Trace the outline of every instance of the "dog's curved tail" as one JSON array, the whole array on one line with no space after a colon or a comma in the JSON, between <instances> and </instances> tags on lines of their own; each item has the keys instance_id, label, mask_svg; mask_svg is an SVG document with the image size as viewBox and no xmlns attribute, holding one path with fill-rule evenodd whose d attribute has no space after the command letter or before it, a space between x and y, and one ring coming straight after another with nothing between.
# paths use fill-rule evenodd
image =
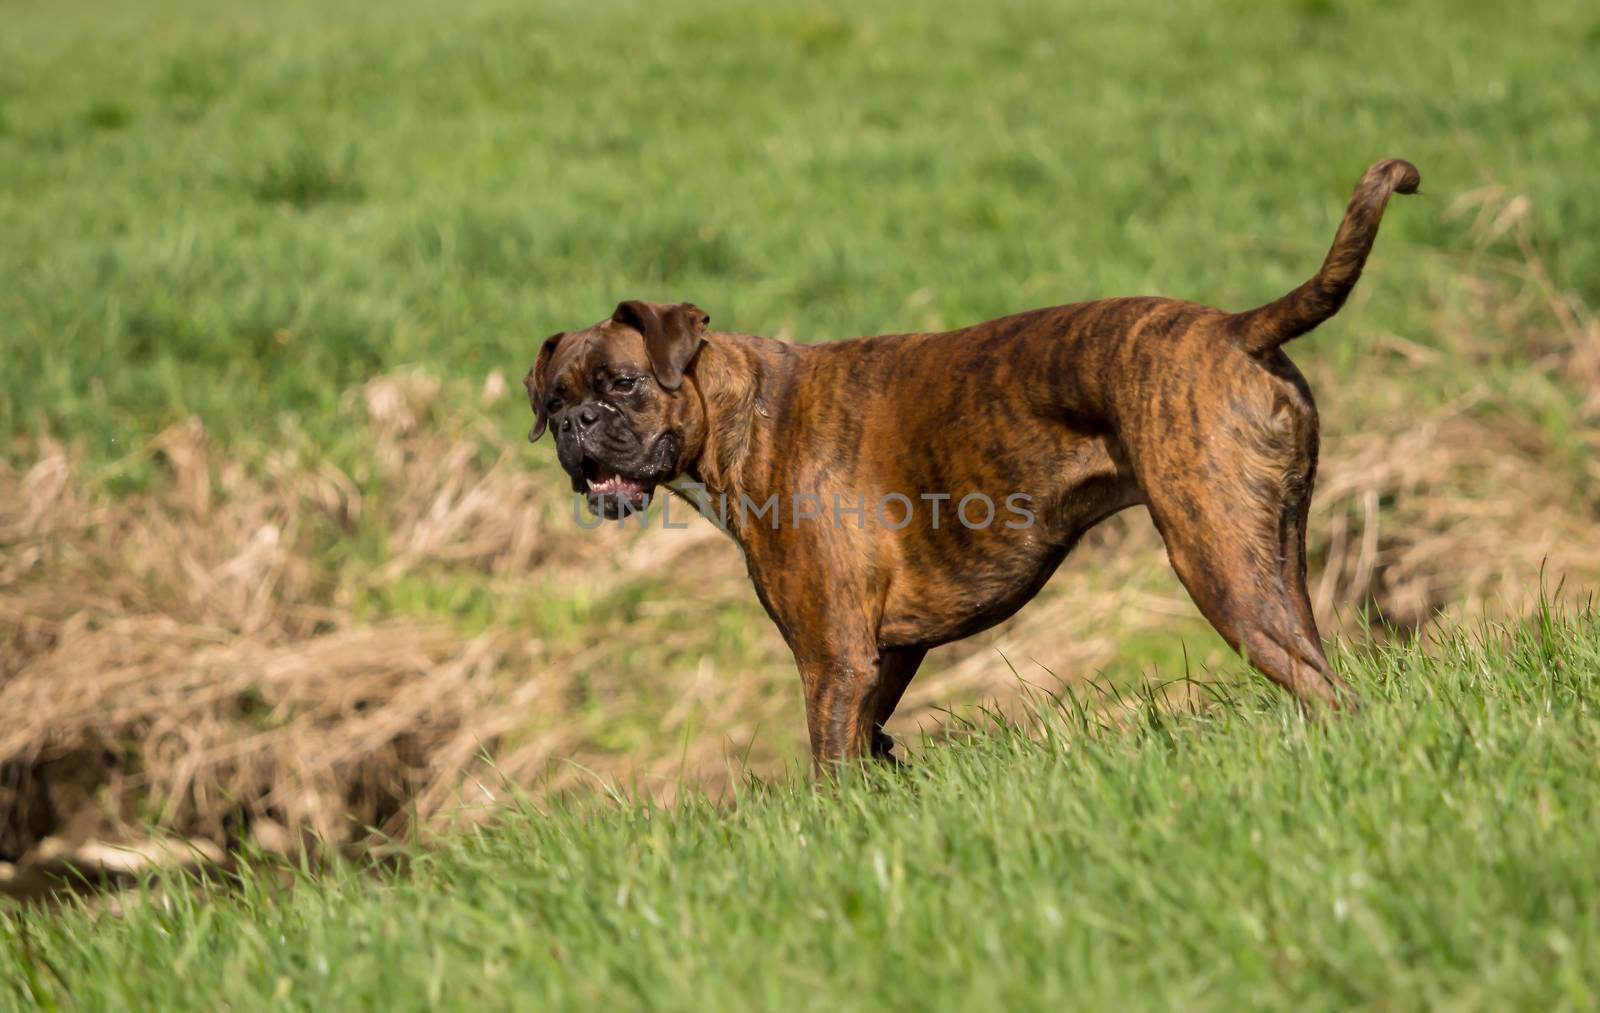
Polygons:
<instances>
[{"instance_id":1,"label":"dog's curved tail","mask_svg":"<svg viewBox=\"0 0 1600 1013\"><path fill-rule=\"evenodd\" d=\"M1359 277L1378 231L1383 213L1391 193L1414 194L1420 183L1420 172L1409 162L1402 159L1388 159L1372 165L1359 180L1327 257L1316 275L1285 296L1263 306L1233 316L1233 322L1238 340L1252 355L1262 355L1311 330L1339 311Z\"/></svg>"}]
</instances>

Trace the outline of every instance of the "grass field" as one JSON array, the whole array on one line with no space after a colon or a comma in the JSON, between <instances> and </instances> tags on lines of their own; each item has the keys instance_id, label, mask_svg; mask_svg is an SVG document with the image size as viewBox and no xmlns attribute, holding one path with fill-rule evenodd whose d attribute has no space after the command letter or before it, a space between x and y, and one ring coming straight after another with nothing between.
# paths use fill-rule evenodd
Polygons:
<instances>
[{"instance_id":1,"label":"grass field","mask_svg":"<svg viewBox=\"0 0 1600 1013\"><path fill-rule=\"evenodd\" d=\"M1592 1005L1594 884L1581 859L1592 832L1593 617L1572 613L1538 634L1539 581L1576 603L1600 582L1600 338L1599 15L1577 3L910 3L504 3L19 3L0 18L0 888L36 865L45 845L166 835L276 855L417 833L429 848L398 877L340 865L278 901L245 891L200 904L179 888L120 917L1 912L11 988L97 1005L224 995L318 1006L377 992L419 1005L433 988L461 1004L513 984L533 999L799 1004L999 1003L1023 995L1087 1004ZM1354 721L1309 731L1254 685L1185 600L1141 511L1108 522L1016 620L931 656L890 730L924 745L909 779L815 794L798 785L804 728L793 662L751 594L737 552L711 529L585 532L574 527L549 444L529 448L518 381L545 334L602 318L624 297L695 301L719 327L802 340L960 325L1009 311L1106 295L1158 293L1241 309L1279 295L1315 270L1361 169L1390 155L1422 168L1423 195L1396 201L1350 306L1290 350L1317 392L1325 438L1310 544L1317 618L1376 702ZM1129 729L1114 698L1095 711L1116 728L964 734L945 708L1027 715L1026 684L1139 694L1188 672L1196 679L1157 696L1179 712L1220 685L1241 704ZM1522 632L1482 648L1444 647L1489 618ZM528 801L506 814L486 803L504 781Z\"/></svg>"},{"instance_id":2,"label":"grass field","mask_svg":"<svg viewBox=\"0 0 1600 1013\"><path fill-rule=\"evenodd\" d=\"M228 447L271 447L292 418L330 455L340 451L339 394L385 369L419 362L455 378L521 370L545 333L602 316L625 294L697 299L720 326L807 340L972 321L1030 306L1117 293L1162 292L1238 308L1277 296L1315 269L1354 178L1377 157L1400 154L1423 166L1430 198L1394 215L1358 305L1304 352L1348 364L1368 349L1361 336L1386 329L1432 344L1428 313L1453 298L1471 219L1444 213L1464 191L1496 183L1528 197L1531 233L1547 247L1554 282L1591 301L1600 298L1600 183L1592 179L1595 16L1575 3L1516 13L1492 4L1234 5L1224 17L1205 4L1161 5L1161 24L1121 3L916 6L654 5L605 2L530 12L473 2L444 11L420 4L369 16L360 5L288 4L218 13L211 5L12 9L3 43L3 146L6 430L72 435L100 462L125 460L141 439L195 412ZM510 411L500 413L506 440L523 428ZM118 478L149 481L152 469L126 466Z\"/></svg>"},{"instance_id":3,"label":"grass field","mask_svg":"<svg viewBox=\"0 0 1600 1013\"><path fill-rule=\"evenodd\" d=\"M1323 728L1305 725L1283 700L1253 688L1182 712L1133 706L1108 724L1092 691L1050 707L1031 732L973 725L950 744L922 749L915 770L825 789L749 783L718 804L696 798L669 809L602 799L550 807L512 802L499 824L414 855L401 872L344 865L314 873L248 867L209 895L178 883L156 883L95 914L0 913L0 959L15 969L0 990L12 1003L105 1008L429 1008L874 1009L1592 1008L1600 996L1600 874L1593 860L1600 813L1595 767L1600 618L1586 612L1570 623L1550 619L1454 637L1430 658L1399 648L1339 660L1370 701L1365 713Z\"/></svg>"}]
</instances>

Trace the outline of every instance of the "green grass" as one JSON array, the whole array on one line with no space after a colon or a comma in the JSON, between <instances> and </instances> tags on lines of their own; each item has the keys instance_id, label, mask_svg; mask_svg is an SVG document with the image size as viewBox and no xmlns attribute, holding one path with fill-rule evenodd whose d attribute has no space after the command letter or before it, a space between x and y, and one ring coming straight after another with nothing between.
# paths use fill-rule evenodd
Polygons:
<instances>
[{"instance_id":1,"label":"green grass","mask_svg":"<svg viewBox=\"0 0 1600 1013\"><path fill-rule=\"evenodd\" d=\"M602 317L621 298L694 299L720 326L806 339L960 324L1034 305L1152 291L1242 308L1286 291L1319 263L1354 178L1375 158L1401 154L1423 167L1425 196L1397 202L1357 297L1338 319L1292 349L1318 387L1329 432L1356 433L1367 423L1374 337L1389 332L1442 352L1434 369L1408 374L1403 404L1417 413L1488 386L1493 411L1573 477L1575 506L1593 508L1582 391L1546 373L1539 348L1475 309L1470 284L1520 257L1508 239L1482 245L1452 203L1487 182L1531 197L1530 229L1558 286L1600 298L1600 205L1587 96L1600 89L1600 72L1587 58L1600 18L1573 4L1517 13L1492 4L1292 5L951 4L934 16L918 5L648 4L616 0L531 11L491 0L388 6L378 19L357 4L205 5L169 0L158 4L15 11L0 45L0 455L27 462L44 433L76 445L97 482L119 496L160 489L171 478L150 437L190 413L204 421L218 462L253 467L288 445L306 470L327 459L378 505L397 493L368 475L371 446L347 397L352 386L413 363L466 389L429 422L439 428L482 415L471 395L493 369L516 381L545 334ZM439 567L372 589L367 575L390 551L381 507L345 526L311 525L324 605L350 587L360 619L429 617L466 631L515 626L560 643L585 640L598 605L536 580L513 591L474 567ZM763 650L764 619L750 600L714 610L717 636L693 647L731 674ZM1120 670L1182 656L1175 632L1130 645ZM517 447L529 420L514 397L500 403L485 429ZM525 451L529 467L551 468L549 445ZM623 678L654 671L642 655Z\"/></svg>"},{"instance_id":2,"label":"green grass","mask_svg":"<svg viewBox=\"0 0 1600 1013\"><path fill-rule=\"evenodd\" d=\"M115 916L0 909L0 961L13 967L0 991L14 1003L100 1008L597 1008L721 1009L1282 1008L1591 1008L1600 998L1600 782L1594 777L1600 688L1600 618L1591 612L1447 636L1431 656L1407 647L1341 654L1337 663L1367 694L1360 714L1314 727L1256 681L1225 682L1211 701L1178 714L1136 705L1120 727L1108 723L1093 690L1042 711L1035 727L974 726L922 749L912 770L828 787L753 784L718 804L696 796L668 809L594 798L545 809L512 800L497 824L410 853L402 869L341 864L312 874L252 865L209 894L178 881L151 883Z\"/></svg>"},{"instance_id":3,"label":"green grass","mask_svg":"<svg viewBox=\"0 0 1600 1013\"><path fill-rule=\"evenodd\" d=\"M528 6L505 3L70 4L24 1L6 9L0 51L0 460L29 463L45 435L70 441L113 496L160 492L172 478L150 438L191 413L204 420L216 467L266 468L275 452L344 469L371 507L350 525L310 521L320 599L360 620L440 618L468 634L511 627L563 650L595 640L617 648L573 713L614 749L648 751L671 704L653 674L712 660L721 679L774 669L772 636L753 598L705 606L645 579L597 591L440 564L376 585L369 574L388 557L384 487L352 387L413 363L449 381L428 431L474 434L485 375L519 377L547 333L602 318L621 298L693 299L722 327L808 340L961 324L1019 309L1105 295L1159 292L1239 309L1279 295L1315 270L1360 170L1382 156L1406 156L1422 167L1424 196L1396 201L1352 305L1291 351L1315 382L1327 432L1355 434L1463 403L1569 477L1575 511L1596 509L1586 391L1551 365L1552 330L1513 234L1486 235L1462 202L1484 186L1529 198L1525 235L1557 289L1600 303L1599 13L1581 4L1075 1L825 4L613 0ZM1594 712L1600 621L1577 619L1452 640L1434 658L1400 647L1339 655L1370 701L1357 717L1312 729L1255 680L1197 715L1141 715L1132 728L1101 728L1069 711L1028 732L993 726L925 746L912 773L813 792L795 778L665 810L579 798L547 810L513 801L495 825L414 853L399 872L346 863L300 874L288 892L265 861L219 892L163 881L115 915L0 908L0 1003L91 1008L261 1006L1050 1007L1591 1007L1600 1002ZM1107 683L1125 688L1216 648L1196 621L1132 628ZM526 433L526 408L504 398L488 420L485 459ZM1436 354L1427 368L1386 376L1377 340L1390 333ZM549 444L526 451L529 468L550 468Z\"/></svg>"},{"instance_id":4,"label":"green grass","mask_svg":"<svg viewBox=\"0 0 1600 1013\"><path fill-rule=\"evenodd\" d=\"M1355 177L1377 157L1404 155L1421 165L1427 194L1392 214L1358 303L1299 352L1347 365L1374 329L1437 343L1427 324L1439 305L1455 305L1468 220L1445 215L1457 195L1491 181L1526 194L1557 285L1600 299L1600 184L1591 170L1600 16L1578 4L1289 4L959 3L930 12L921 5L653 4L621 0L529 10L492 1L386 7L381 18L354 4L206 5L173 0L154 6L9 11L0 59L0 428L13 436L45 429L80 441L97 461L122 459L164 424L193 412L240 453L271 444L279 415L294 415L331 454L342 444L336 404L342 389L404 362L478 380L492 367L517 377L546 333L600 318L624 296L696 300L722 326L807 339L965 323L1028 306L1151 291L1241 308L1281 294L1316 267ZM1454 393L1448 374L1420 399ZM506 417L509 440L526 422Z\"/></svg>"},{"instance_id":5,"label":"green grass","mask_svg":"<svg viewBox=\"0 0 1600 1013\"><path fill-rule=\"evenodd\" d=\"M172 422L198 414L221 458L254 465L291 441L308 469L324 458L358 477L369 449L346 407L350 388L409 363L475 389L492 370L519 378L545 334L601 318L622 298L693 299L719 326L808 340L967 323L1024 307L1151 291L1240 308L1280 295L1316 268L1353 182L1370 161L1399 154L1422 166L1425 196L1397 202L1352 306L1292 351L1340 412L1324 412L1330 432L1360 431L1376 336L1392 333L1440 352L1435 367L1406 376L1408 410L1465 402L1532 433L1529 444L1573 476L1576 504L1588 506L1585 391L1548 373L1535 302L1517 302L1519 251L1509 237L1481 240L1455 202L1488 183L1529 198L1528 230L1557 287L1600 301L1600 179L1591 171L1600 16L1577 4L1507 5L1426 0L1405 4L986 3L789 5L726 0L704 5L613 0L530 9L495 0L387 5L381 18L352 2L226 6L163 0L150 5L27 5L9 13L0 51L0 456L27 462L43 433L71 442L115 495L161 487L170 477L149 439ZM470 628L497 621L475 574L442 573L438 584L369 601L375 615L437 614ZM331 568L386 550L373 513L327 548ZM487 430L518 446L529 421L514 397L500 402ZM1479 278L1508 290L1490 315L1474 300ZM548 446L527 451L530 467L550 466Z\"/></svg>"}]
</instances>

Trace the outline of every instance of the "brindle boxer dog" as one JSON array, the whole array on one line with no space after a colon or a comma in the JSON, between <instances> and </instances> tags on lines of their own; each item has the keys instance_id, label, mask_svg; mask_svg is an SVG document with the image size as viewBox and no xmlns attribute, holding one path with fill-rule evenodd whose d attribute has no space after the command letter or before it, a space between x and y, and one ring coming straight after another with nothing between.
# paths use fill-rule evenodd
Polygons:
<instances>
[{"instance_id":1,"label":"brindle boxer dog","mask_svg":"<svg viewBox=\"0 0 1600 1013\"><path fill-rule=\"evenodd\" d=\"M709 316L694 305L625 301L607 321L547 338L525 380L535 418L529 440L554 427L558 460L594 513L615 517L644 508L655 487L682 477L704 486L706 501L753 505L726 513L726 528L743 550L758 596L791 648L801 674L813 757L818 767L866 755L893 759L885 724L929 648L993 627L1033 598L1087 529L1130 505L1145 504L1165 543L1172 566L1202 613L1232 647L1311 710L1352 704L1355 697L1325 659L1306 590L1305 529L1318 452L1317 415L1308 385L1280 348L1338 311L1362 271L1390 194L1416 192L1421 176L1411 163L1393 158L1372 166L1361 178L1320 272L1284 297L1241 314L1158 297L1116 298L1034 310L949 332L891 335L807 345L708 330ZM956 502L980 492L994 505L1024 503L1032 524L1015 511L983 527L955 521ZM846 503L843 515L815 508Z\"/></svg>"}]
</instances>

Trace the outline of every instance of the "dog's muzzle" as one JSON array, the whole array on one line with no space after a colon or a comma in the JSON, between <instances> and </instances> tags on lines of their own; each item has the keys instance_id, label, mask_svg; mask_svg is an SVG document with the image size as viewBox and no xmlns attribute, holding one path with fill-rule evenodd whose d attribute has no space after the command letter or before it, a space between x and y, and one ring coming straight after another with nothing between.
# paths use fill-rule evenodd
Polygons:
<instances>
[{"instance_id":1,"label":"dog's muzzle","mask_svg":"<svg viewBox=\"0 0 1600 1013\"><path fill-rule=\"evenodd\" d=\"M647 509L655 488L663 481L671 477L676 459L676 438L669 432L646 444L617 417L610 418L591 412L586 421L580 410L577 425L564 425L558 435L558 456L573 482L574 491L585 495L590 512L596 516L618 519Z\"/></svg>"}]
</instances>

